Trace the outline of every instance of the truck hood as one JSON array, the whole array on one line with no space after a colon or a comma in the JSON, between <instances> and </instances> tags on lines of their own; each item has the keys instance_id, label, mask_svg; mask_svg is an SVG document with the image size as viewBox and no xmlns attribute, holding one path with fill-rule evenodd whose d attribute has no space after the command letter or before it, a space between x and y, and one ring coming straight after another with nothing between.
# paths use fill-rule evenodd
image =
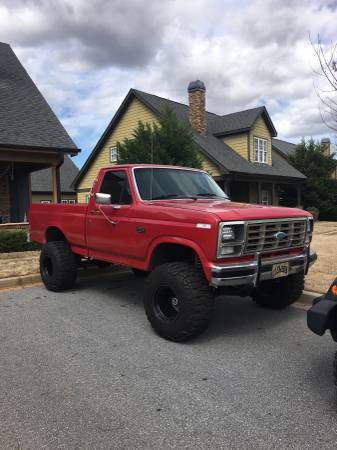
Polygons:
<instances>
[{"instance_id":1,"label":"truck hood","mask_svg":"<svg viewBox=\"0 0 337 450\"><path fill-rule=\"evenodd\" d=\"M172 200L158 201L151 203L154 205L165 207L184 209L206 212L217 215L222 220L249 220L270 219L285 218L308 217L312 216L307 212L298 208L268 206L233 202L218 200L203 200L205 199L189 200Z\"/></svg>"}]
</instances>

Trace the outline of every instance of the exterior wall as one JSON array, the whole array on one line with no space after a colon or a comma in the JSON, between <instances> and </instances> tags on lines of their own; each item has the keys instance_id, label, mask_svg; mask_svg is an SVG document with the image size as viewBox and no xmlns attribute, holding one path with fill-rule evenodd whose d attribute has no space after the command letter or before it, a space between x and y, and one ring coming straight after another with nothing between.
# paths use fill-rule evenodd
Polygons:
<instances>
[{"instance_id":1,"label":"exterior wall","mask_svg":"<svg viewBox=\"0 0 337 450\"><path fill-rule=\"evenodd\" d=\"M132 138L133 130L138 126L138 122L141 121L145 123L157 123L158 121L156 116L142 103L138 99L134 98L121 119L106 142L104 146L91 164L87 172L77 187L78 188L77 197L77 203L85 203L87 196L100 169L101 168L114 164L110 162L110 147L115 146L118 141L122 141L126 138ZM211 161L203 156L204 163L203 168L213 176L219 176L221 175L216 165Z\"/></svg>"},{"instance_id":2,"label":"exterior wall","mask_svg":"<svg viewBox=\"0 0 337 450\"><path fill-rule=\"evenodd\" d=\"M234 150L241 156L246 159L249 159L248 154L248 134L246 133L230 136L223 138L223 142L224 142L228 145Z\"/></svg>"},{"instance_id":3,"label":"exterior wall","mask_svg":"<svg viewBox=\"0 0 337 450\"><path fill-rule=\"evenodd\" d=\"M256 121L250 133L249 139L250 141L250 160L254 162L254 137L257 137L262 138L267 140L267 147L268 155L267 160L269 165L272 165L272 140L271 135L267 126L265 122L261 116L256 120Z\"/></svg>"},{"instance_id":4,"label":"exterior wall","mask_svg":"<svg viewBox=\"0 0 337 450\"><path fill-rule=\"evenodd\" d=\"M2 175L0 178L0 222L9 220L10 216L10 201L9 182L7 172L6 175ZM5 165L0 164L0 176L5 170Z\"/></svg>"},{"instance_id":5,"label":"exterior wall","mask_svg":"<svg viewBox=\"0 0 337 450\"><path fill-rule=\"evenodd\" d=\"M41 203L41 201L48 201L52 202L53 200L52 194L43 194L33 193L31 197L32 204L33 203ZM61 192L61 200L75 200L76 202L76 194L62 194Z\"/></svg>"},{"instance_id":6,"label":"exterior wall","mask_svg":"<svg viewBox=\"0 0 337 450\"><path fill-rule=\"evenodd\" d=\"M110 153L109 151L110 147L115 146L118 141L122 141L126 138L132 138L133 131L137 126L139 121L146 123L152 123L157 122L156 116L142 103L138 99L134 98L123 116L104 145L100 152L92 163L90 167L77 187L79 190L84 189L88 189L88 192L78 192L77 197L79 203L85 203L85 198L91 188L100 168L113 165L110 161Z\"/></svg>"},{"instance_id":7,"label":"exterior wall","mask_svg":"<svg viewBox=\"0 0 337 450\"><path fill-rule=\"evenodd\" d=\"M204 156L202 156L203 161L202 165L202 169L206 171L212 176L217 177L217 176L221 176L221 173L216 165L210 160Z\"/></svg>"}]
</instances>

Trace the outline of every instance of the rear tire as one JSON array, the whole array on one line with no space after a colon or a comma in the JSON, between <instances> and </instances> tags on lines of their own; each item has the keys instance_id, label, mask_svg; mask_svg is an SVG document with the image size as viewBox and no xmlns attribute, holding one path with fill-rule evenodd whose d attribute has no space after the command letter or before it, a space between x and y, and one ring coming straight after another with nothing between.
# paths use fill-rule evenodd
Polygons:
<instances>
[{"instance_id":1,"label":"rear tire","mask_svg":"<svg viewBox=\"0 0 337 450\"><path fill-rule=\"evenodd\" d=\"M304 273L302 272L297 274L291 275L285 278L263 281L258 287L254 289L252 296L253 300L260 306L271 309L281 309L285 308L296 301L302 294L304 287Z\"/></svg>"},{"instance_id":2,"label":"rear tire","mask_svg":"<svg viewBox=\"0 0 337 450\"><path fill-rule=\"evenodd\" d=\"M53 241L45 244L42 248L40 256L40 272L43 283L48 290L57 292L69 289L73 287L76 281L77 275L77 263L75 254L71 252L69 245L63 241Z\"/></svg>"},{"instance_id":3,"label":"rear tire","mask_svg":"<svg viewBox=\"0 0 337 450\"><path fill-rule=\"evenodd\" d=\"M214 303L214 298L202 271L184 262L170 262L162 265L156 268L148 277L145 283L144 300L144 304L147 317L153 328L159 335L167 339L178 342L185 341L203 332L207 327L210 321L212 315Z\"/></svg>"}]
</instances>

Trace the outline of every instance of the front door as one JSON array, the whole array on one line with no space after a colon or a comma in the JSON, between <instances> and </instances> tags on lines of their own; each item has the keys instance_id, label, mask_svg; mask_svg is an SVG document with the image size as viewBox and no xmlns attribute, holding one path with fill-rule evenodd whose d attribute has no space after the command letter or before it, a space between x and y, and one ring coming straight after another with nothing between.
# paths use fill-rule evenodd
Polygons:
<instances>
[{"instance_id":1,"label":"front door","mask_svg":"<svg viewBox=\"0 0 337 450\"><path fill-rule=\"evenodd\" d=\"M102 205L96 204L94 196L90 199L88 208L87 219L87 243L89 256L95 259L122 261L124 257L130 257L130 248L132 248L132 224L133 208L132 201L127 174L125 170L116 170L105 173L99 192L111 195L111 205Z\"/></svg>"}]
</instances>

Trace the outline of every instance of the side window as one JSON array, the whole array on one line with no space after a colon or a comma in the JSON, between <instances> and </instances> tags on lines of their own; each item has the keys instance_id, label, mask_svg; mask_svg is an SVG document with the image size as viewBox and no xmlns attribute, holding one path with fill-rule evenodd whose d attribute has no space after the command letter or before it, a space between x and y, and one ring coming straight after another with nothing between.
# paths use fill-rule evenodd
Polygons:
<instances>
[{"instance_id":1,"label":"side window","mask_svg":"<svg viewBox=\"0 0 337 450\"><path fill-rule=\"evenodd\" d=\"M111 204L131 204L131 195L127 175L125 171L112 171L105 174L105 175L99 192L109 194L111 195Z\"/></svg>"}]
</instances>

